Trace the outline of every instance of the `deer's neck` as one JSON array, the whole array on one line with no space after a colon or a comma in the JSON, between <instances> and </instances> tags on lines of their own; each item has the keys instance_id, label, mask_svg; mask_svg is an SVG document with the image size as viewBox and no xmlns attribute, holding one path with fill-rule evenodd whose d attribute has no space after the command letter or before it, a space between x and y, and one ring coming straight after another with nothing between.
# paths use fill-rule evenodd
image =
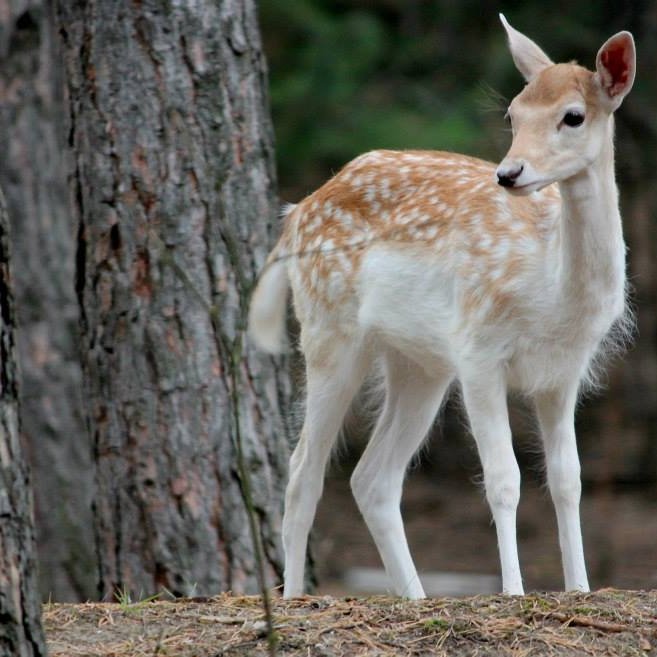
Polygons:
<instances>
[{"instance_id":1,"label":"deer's neck","mask_svg":"<svg viewBox=\"0 0 657 657\"><path fill-rule=\"evenodd\" d=\"M586 169L575 177L560 183L562 202L562 269L565 288L575 301L584 305L595 304L622 303L625 283L625 253L614 168L613 133L613 119L610 119L606 139L600 156Z\"/></svg>"}]
</instances>

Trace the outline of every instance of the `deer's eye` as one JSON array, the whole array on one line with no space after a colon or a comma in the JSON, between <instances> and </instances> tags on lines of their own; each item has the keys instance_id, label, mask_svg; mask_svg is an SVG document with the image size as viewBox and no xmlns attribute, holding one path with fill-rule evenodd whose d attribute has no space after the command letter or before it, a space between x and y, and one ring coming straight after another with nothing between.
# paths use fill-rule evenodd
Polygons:
<instances>
[{"instance_id":1,"label":"deer's eye","mask_svg":"<svg viewBox=\"0 0 657 657\"><path fill-rule=\"evenodd\" d=\"M575 111L569 111L565 113L563 119L563 123L570 127L575 127L579 126L583 123L585 118L583 114L579 112Z\"/></svg>"}]
</instances>

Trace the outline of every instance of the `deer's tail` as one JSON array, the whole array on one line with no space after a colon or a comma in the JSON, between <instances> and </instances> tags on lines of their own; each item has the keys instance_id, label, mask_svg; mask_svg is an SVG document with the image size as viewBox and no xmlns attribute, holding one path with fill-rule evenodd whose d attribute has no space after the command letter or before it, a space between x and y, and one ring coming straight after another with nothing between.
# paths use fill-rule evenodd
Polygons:
<instances>
[{"instance_id":1,"label":"deer's tail","mask_svg":"<svg viewBox=\"0 0 657 657\"><path fill-rule=\"evenodd\" d=\"M261 273L250 303L248 322L248 333L258 347L267 352L273 354L281 353L284 349L286 344L286 304L287 292L289 284L287 266L286 250L282 238L271 252ZM288 206L285 210L285 214L289 214L295 206Z\"/></svg>"}]
</instances>

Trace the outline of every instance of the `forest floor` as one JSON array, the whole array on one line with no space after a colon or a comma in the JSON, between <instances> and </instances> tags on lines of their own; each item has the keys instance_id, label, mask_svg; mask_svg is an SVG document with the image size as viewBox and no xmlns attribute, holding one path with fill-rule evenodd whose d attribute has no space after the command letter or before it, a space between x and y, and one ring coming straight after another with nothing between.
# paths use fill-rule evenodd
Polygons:
<instances>
[{"instance_id":1,"label":"forest floor","mask_svg":"<svg viewBox=\"0 0 657 657\"><path fill-rule=\"evenodd\" d=\"M362 598L306 597L288 601L274 599L274 614L276 645L275 654L281 657L298 656L322 657L460 655L507 655L535 657L553 655L657 655L657 591L637 592L608 589L589 594L532 594L524 597L482 596L467 598L437 598L414 602L381 596ZM130 603L47 604L43 612L50 657L151 657L157 655L172 657L256 657L270 655L259 597L223 594L218 597Z\"/></svg>"}]
</instances>

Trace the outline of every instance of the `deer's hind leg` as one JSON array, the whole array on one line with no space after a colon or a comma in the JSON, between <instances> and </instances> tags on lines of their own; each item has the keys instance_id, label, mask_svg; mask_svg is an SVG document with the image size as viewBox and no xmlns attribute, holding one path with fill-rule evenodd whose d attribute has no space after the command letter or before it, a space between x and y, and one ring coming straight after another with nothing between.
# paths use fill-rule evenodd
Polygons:
<instances>
[{"instance_id":1,"label":"deer's hind leg","mask_svg":"<svg viewBox=\"0 0 657 657\"><path fill-rule=\"evenodd\" d=\"M384 358L385 380L385 402L372 436L352 476L351 483L355 499L373 537L396 594L410 598L421 598L425 595L409 551L400 510L403 481L408 464L427 434L451 380L451 375L447 370L428 376L416 365L397 352L388 352Z\"/></svg>"},{"instance_id":2,"label":"deer's hind leg","mask_svg":"<svg viewBox=\"0 0 657 657\"><path fill-rule=\"evenodd\" d=\"M325 469L348 407L361 386L369 368L369 359L362 344L345 343L337 339L322 344L322 359L307 355L306 370L306 404L305 419L299 440L290 460L290 474L285 497L285 509L283 521L283 541L285 554L284 597L289 598L303 594L304 573L308 536L323 488Z\"/></svg>"}]
</instances>

